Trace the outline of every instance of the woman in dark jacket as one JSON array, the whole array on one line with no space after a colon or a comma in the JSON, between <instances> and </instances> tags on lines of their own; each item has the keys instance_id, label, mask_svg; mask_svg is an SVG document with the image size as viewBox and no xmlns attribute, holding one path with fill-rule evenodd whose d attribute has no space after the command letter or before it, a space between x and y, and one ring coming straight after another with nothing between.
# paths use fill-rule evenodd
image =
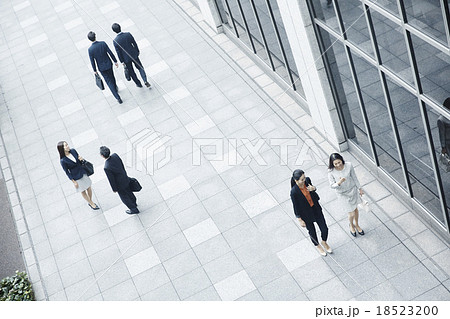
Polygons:
<instances>
[{"instance_id":1,"label":"woman in dark jacket","mask_svg":"<svg viewBox=\"0 0 450 319\"><path fill-rule=\"evenodd\" d=\"M327 252L332 254L332 250L327 243L328 232L328 228L319 203L319 197L316 192L316 188L312 185L310 178L305 176L303 171L298 169L294 171L291 180L291 190L290 194L294 209L295 216L298 218L301 226L306 227L309 233L311 240L316 247L318 251L322 256L326 256ZM316 222L320 228L322 241L320 246L317 236L314 222Z\"/></svg>"},{"instance_id":2,"label":"woman in dark jacket","mask_svg":"<svg viewBox=\"0 0 450 319\"><path fill-rule=\"evenodd\" d=\"M84 170L81 162L83 159L77 152L74 148L71 149L65 141L62 141L57 144L57 148L60 156L60 163L65 172L70 180L74 183L76 190L82 194L83 198L87 201L90 208L94 210L98 210L99 206L92 201L92 191L91 186L92 182Z\"/></svg>"}]
</instances>

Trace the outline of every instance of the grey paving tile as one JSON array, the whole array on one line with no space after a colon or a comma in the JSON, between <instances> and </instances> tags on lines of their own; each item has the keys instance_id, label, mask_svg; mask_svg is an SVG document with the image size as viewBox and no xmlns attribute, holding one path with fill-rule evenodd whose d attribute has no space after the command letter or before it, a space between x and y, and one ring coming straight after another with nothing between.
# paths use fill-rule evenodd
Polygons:
<instances>
[{"instance_id":1,"label":"grey paving tile","mask_svg":"<svg viewBox=\"0 0 450 319\"><path fill-rule=\"evenodd\" d=\"M43 278L43 285L44 285L48 295L50 296L62 290L63 290L63 286L59 273L55 273L47 277Z\"/></svg>"},{"instance_id":2,"label":"grey paving tile","mask_svg":"<svg viewBox=\"0 0 450 319\"><path fill-rule=\"evenodd\" d=\"M217 227L221 232L225 232L230 229L248 220L249 217L243 208L239 205L235 205L235 206L228 208L221 212L213 215L211 217Z\"/></svg>"},{"instance_id":3,"label":"grey paving tile","mask_svg":"<svg viewBox=\"0 0 450 319\"><path fill-rule=\"evenodd\" d=\"M238 202L232 193L228 190L225 190L203 201L202 202L202 203L210 215L212 216L221 212L228 208L235 206Z\"/></svg>"},{"instance_id":4,"label":"grey paving tile","mask_svg":"<svg viewBox=\"0 0 450 319\"><path fill-rule=\"evenodd\" d=\"M399 244L385 252L378 255L371 259L375 265L387 278L391 278L396 275L410 268L418 263L417 258L408 251L403 245Z\"/></svg>"},{"instance_id":5,"label":"grey paving tile","mask_svg":"<svg viewBox=\"0 0 450 319\"><path fill-rule=\"evenodd\" d=\"M183 233L179 233L155 245L154 247L161 261L163 262L191 248Z\"/></svg>"},{"instance_id":6,"label":"grey paving tile","mask_svg":"<svg viewBox=\"0 0 450 319\"><path fill-rule=\"evenodd\" d=\"M262 301L264 300L259 291L255 289L251 292L237 299L237 301Z\"/></svg>"},{"instance_id":7,"label":"grey paving tile","mask_svg":"<svg viewBox=\"0 0 450 319\"><path fill-rule=\"evenodd\" d=\"M110 230L114 238L117 242L127 238L133 234L141 232L145 231L144 230L144 228L141 222L137 216L135 216L131 215L131 218L127 218L127 219L121 222L110 227Z\"/></svg>"},{"instance_id":8,"label":"grey paving tile","mask_svg":"<svg viewBox=\"0 0 450 319\"><path fill-rule=\"evenodd\" d=\"M82 241L86 252L88 256L90 256L108 247L112 244L114 243L114 238L109 228L97 234Z\"/></svg>"},{"instance_id":9,"label":"grey paving tile","mask_svg":"<svg viewBox=\"0 0 450 319\"><path fill-rule=\"evenodd\" d=\"M262 287L258 289L265 301L281 301L296 300L300 296L304 294L301 289L293 278L290 274L286 274L279 278L278 278Z\"/></svg>"},{"instance_id":10,"label":"grey paving tile","mask_svg":"<svg viewBox=\"0 0 450 319\"><path fill-rule=\"evenodd\" d=\"M381 253L395 246L400 242L393 232L385 226L381 226L374 229L370 229L365 236L361 236L355 242L367 256L372 257Z\"/></svg>"},{"instance_id":11,"label":"grey paving tile","mask_svg":"<svg viewBox=\"0 0 450 319\"><path fill-rule=\"evenodd\" d=\"M450 251L448 250L446 250L436 255L432 258L442 269L442 270L446 272L447 275L450 275Z\"/></svg>"},{"instance_id":12,"label":"grey paving tile","mask_svg":"<svg viewBox=\"0 0 450 319\"><path fill-rule=\"evenodd\" d=\"M227 301L235 300L247 294L256 289L256 288L246 272L243 270L215 284L214 286L222 300Z\"/></svg>"},{"instance_id":13,"label":"grey paving tile","mask_svg":"<svg viewBox=\"0 0 450 319\"><path fill-rule=\"evenodd\" d=\"M417 264L394 277L390 279L390 282L403 297L407 300L411 300L418 296L439 285L439 281L421 264Z\"/></svg>"},{"instance_id":14,"label":"grey paving tile","mask_svg":"<svg viewBox=\"0 0 450 319\"><path fill-rule=\"evenodd\" d=\"M102 292L103 299L106 301L131 301L135 299L139 296L137 291L132 280L131 279L117 285L112 288Z\"/></svg>"},{"instance_id":15,"label":"grey paving tile","mask_svg":"<svg viewBox=\"0 0 450 319\"><path fill-rule=\"evenodd\" d=\"M173 285L175 288L180 299L182 300L187 298L212 285L203 268L198 268L193 271L184 275L184 276L178 278L172 281Z\"/></svg>"},{"instance_id":16,"label":"grey paving tile","mask_svg":"<svg viewBox=\"0 0 450 319\"><path fill-rule=\"evenodd\" d=\"M81 243L76 243L76 244L65 249L55 254L54 257L59 270L62 270L72 265L77 262L78 262L87 258L87 255Z\"/></svg>"},{"instance_id":17,"label":"grey paving tile","mask_svg":"<svg viewBox=\"0 0 450 319\"><path fill-rule=\"evenodd\" d=\"M80 238L77 230L76 227L71 227L63 232L49 238L51 246L54 253L57 253L79 242Z\"/></svg>"},{"instance_id":18,"label":"grey paving tile","mask_svg":"<svg viewBox=\"0 0 450 319\"><path fill-rule=\"evenodd\" d=\"M395 221L409 236L413 236L425 230L426 226L412 213L408 212L396 218Z\"/></svg>"},{"instance_id":19,"label":"grey paving tile","mask_svg":"<svg viewBox=\"0 0 450 319\"><path fill-rule=\"evenodd\" d=\"M140 273L153 267L161 263L157 254L154 248L150 247L132 256L125 259L125 263L131 276L135 276Z\"/></svg>"},{"instance_id":20,"label":"grey paving tile","mask_svg":"<svg viewBox=\"0 0 450 319\"><path fill-rule=\"evenodd\" d=\"M172 281L173 280L182 276L186 274L201 266L194 252L190 249L164 262L163 265Z\"/></svg>"},{"instance_id":21,"label":"grey paving tile","mask_svg":"<svg viewBox=\"0 0 450 319\"><path fill-rule=\"evenodd\" d=\"M338 265L338 267L334 267L335 272L339 273L345 270L346 271L358 265L359 265L368 260L368 258L358 247L353 241L336 248L333 249L333 254L326 257L331 257L332 261L326 261L330 265L334 263Z\"/></svg>"},{"instance_id":22,"label":"grey paving tile","mask_svg":"<svg viewBox=\"0 0 450 319\"><path fill-rule=\"evenodd\" d=\"M449 248L435 235L429 230L428 229L418 234L412 238L418 245L428 256L432 256L439 253Z\"/></svg>"},{"instance_id":23,"label":"grey paving tile","mask_svg":"<svg viewBox=\"0 0 450 319\"><path fill-rule=\"evenodd\" d=\"M203 267L211 281L214 284L244 269L232 251L214 260L203 266Z\"/></svg>"},{"instance_id":24,"label":"grey paving tile","mask_svg":"<svg viewBox=\"0 0 450 319\"><path fill-rule=\"evenodd\" d=\"M256 239L252 241L246 243L238 248L234 250L236 255L241 263L246 268L266 258L271 254L270 250L267 250L268 244L264 238Z\"/></svg>"},{"instance_id":25,"label":"grey paving tile","mask_svg":"<svg viewBox=\"0 0 450 319\"><path fill-rule=\"evenodd\" d=\"M310 300L318 301L321 300L332 300L339 301L349 300L353 297L351 293L342 283L337 277L336 277L305 293Z\"/></svg>"},{"instance_id":26,"label":"grey paving tile","mask_svg":"<svg viewBox=\"0 0 450 319\"><path fill-rule=\"evenodd\" d=\"M224 238L226 239L229 244L231 248L235 249L243 245L248 242L259 239L263 236L261 234L259 231L251 220L248 220L227 231L223 233Z\"/></svg>"},{"instance_id":27,"label":"grey paving tile","mask_svg":"<svg viewBox=\"0 0 450 319\"><path fill-rule=\"evenodd\" d=\"M173 217L170 217L166 219L157 223L148 230L147 231L149 237L153 244L156 244L163 241L172 236L181 232L181 230Z\"/></svg>"},{"instance_id":28,"label":"grey paving tile","mask_svg":"<svg viewBox=\"0 0 450 319\"><path fill-rule=\"evenodd\" d=\"M180 298L171 282L170 282L166 284L142 296L141 295L141 300L146 301L176 301L180 300Z\"/></svg>"},{"instance_id":29,"label":"grey paving tile","mask_svg":"<svg viewBox=\"0 0 450 319\"><path fill-rule=\"evenodd\" d=\"M133 281L138 292L140 296L142 296L149 292L154 290L164 285L170 281L170 280L162 264L159 264L133 277Z\"/></svg>"},{"instance_id":30,"label":"grey paving tile","mask_svg":"<svg viewBox=\"0 0 450 319\"><path fill-rule=\"evenodd\" d=\"M94 274L89 263L87 259L84 259L59 272L64 286L65 287L70 286Z\"/></svg>"},{"instance_id":31,"label":"grey paving tile","mask_svg":"<svg viewBox=\"0 0 450 319\"><path fill-rule=\"evenodd\" d=\"M66 296L68 301L72 301L81 300L79 301L87 300L92 297L100 293L98 286L95 282L94 275L91 276L77 282L71 286L65 287Z\"/></svg>"},{"instance_id":32,"label":"grey paving tile","mask_svg":"<svg viewBox=\"0 0 450 319\"><path fill-rule=\"evenodd\" d=\"M221 233L217 227L212 219L209 218L183 231L186 238L192 247L194 247L214 237Z\"/></svg>"},{"instance_id":33,"label":"grey paving tile","mask_svg":"<svg viewBox=\"0 0 450 319\"><path fill-rule=\"evenodd\" d=\"M99 272L100 273L95 273L96 280L101 292L113 287L120 283L121 283L131 278L127 268L124 261L119 261L107 268L107 270Z\"/></svg>"},{"instance_id":34,"label":"grey paving tile","mask_svg":"<svg viewBox=\"0 0 450 319\"><path fill-rule=\"evenodd\" d=\"M278 258L280 259L288 270L288 271L292 271L310 262L315 259L322 258L318 253L315 248L310 241L310 240L305 238L290 246L284 249L277 253Z\"/></svg>"},{"instance_id":35,"label":"grey paving tile","mask_svg":"<svg viewBox=\"0 0 450 319\"><path fill-rule=\"evenodd\" d=\"M201 203L199 203L190 207L179 213L174 216L177 221L178 224L183 231L209 218L209 215Z\"/></svg>"},{"instance_id":36,"label":"grey paving tile","mask_svg":"<svg viewBox=\"0 0 450 319\"><path fill-rule=\"evenodd\" d=\"M90 263L94 273L98 273L105 270L116 262L116 260L120 259L121 254L119 249L118 249L117 245L113 244L112 245L88 257Z\"/></svg>"},{"instance_id":37,"label":"grey paving tile","mask_svg":"<svg viewBox=\"0 0 450 319\"><path fill-rule=\"evenodd\" d=\"M220 297L217 293L217 292L213 286L211 286L190 297L184 300L191 301L221 301Z\"/></svg>"},{"instance_id":38,"label":"grey paving tile","mask_svg":"<svg viewBox=\"0 0 450 319\"><path fill-rule=\"evenodd\" d=\"M440 285L434 288L415 298L414 300L421 301L448 301L450 298L450 292L442 285Z\"/></svg>"},{"instance_id":39,"label":"grey paving tile","mask_svg":"<svg viewBox=\"0 0 450 319\"><path fill-rule=\"evenodd\" d=\"M247 273L257 288L259 288L283 276L288 273L287 269L284 265L276 255L271 255L245 269Z\"/></svg>"},{"instance_id":40,"label":"grey paving tile","mask_svg":"<svg viewBox=\"0 0 450 319\"><path fill-rule=\"evenodd\" d=\"M224 255L232 250L222 235L218 235L204 242L193 248L194 251L199 260L200 260L201 264L205 264L219 257Z\"/></svg>"}]
</instances>

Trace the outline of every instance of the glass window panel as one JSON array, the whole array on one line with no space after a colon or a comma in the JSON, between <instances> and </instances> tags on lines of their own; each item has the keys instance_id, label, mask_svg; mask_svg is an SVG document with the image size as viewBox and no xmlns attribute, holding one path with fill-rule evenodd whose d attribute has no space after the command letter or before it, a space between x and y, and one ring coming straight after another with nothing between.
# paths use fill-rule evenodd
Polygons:
<instances>
[{"instance_id":1,"label":"glass window panel","mask_svg":"<svg viewBox=\"0 0 450 319\"><path fill-rule=\"evenodd\" d=\"M339 33L340 33L339 26L336 14L334 8L334 6L326 0L311 0L311 3L314 9L315 17L316 18L321 20L333 29Z\"/></svg>"},{"instance_id":2,"label":"glass window panel","mask_svg":"<svg viewBox=\"0 0 450 319\"><path fill-rule=\"evenodd\" d=\"M438 104L442 104L445 99L450 96L450 58L449 54L440 51L415 35L411 34L413 46L416 58L423 91L426 95L435 100Z\"/></svg>"},{"instance_id":3,"label":"glass window panel","mask_svg":"<svg viewBox=\"0 0 450 319\"><path fill-rule=\"evenodd\" d=\"M397 146L392 132L392 128L388 111L385 101L379 75L376 68L355 54L353 55L356 71L360 85L364 103L376 150L381 167L391 175L402 187L406 189L404 177L399 159Z\"/></svg>"},{"instance_id":4,"label":"glass window panel","mask_svg":"<svg viewBox=\"0 0 450 319\"><path fill-rule=\"evenodd\" d=\"M397 0L371 0L369 1L373 2L382 7L391 13L393 13L397 16L399 16L398 11L398 9Z\"/></svg>"},{"instance_id":5,"label":"glass window panel","mask_svg":"<svg viewBox=\"0 0 450 319\"><path fill-rule=\"evenodd\" d=\"M439 128L437 123L439 118L442 120L443 116L439 114L433 109L427 105L427 113L433 141L433 148L438 160L441 153L444 142L440 140ZM440 164L438 170L441 177L441 181L443 186L443 191L445 199L447 212L450 210L450 172L446 172ZM446 212L441 212L440 206L432 213L444 224L444 219L443 214ZM450 121L450 117L446 119Z\"/></svg>"},{"instance_id":6,"label":"glass window panel","mask_svg":"<svg viewBox=\"0 0 450 319\"><path fill-rule=\"evenodd\" d=\"M255 46L256 54L266 63L270 66L270 63L265 49L263 40L260 32L259 31L258 26L255 15L252 9L250 1L246 0L240 0L241 6L245 16L249 31L252 37L254 46Z\"/></svg>"},{"instance_id":7,"label":"glass window panel","mask_svg":"<svg viewBox=\"0 0 450 319\"><path fill-rule=\"evenodd\" d=\"M274 0L270 1L274 16L280 36L280 39L284 49L286 56L293 78L298 90L300 87L300 91L303 92L303 90L301 87L301 82L298 80L299 76L299 72L297 68L289 42L287 36L283 22L281 16L277 2ZM290 79L288 77L287 82L290 83ZM264 1L260 0L258 1Z\"/></svg>"},{"instance_id":8,"label":"glass window panel","mask_svg":"<svg viewBox=\"0 0 450 319\"><path fill-rule=\"evenodd\" d=\"M416 27L421 31L426 33L431 36L432 36L437 40L446 44L447 40L444 25L444 21L442 13L441 4L441 0L404 0L408 23Z\"/></svg>"},{"instance_id":9,"label":"glass window panel","mask_svg":"<svg viewBox=\"0 0 450 319\"><path fill-rule=\"evenodd\" d=\"M388 79L388 86L398 130L412 189L413 196L433 214L443 222L443 216L440 206L439 197L430 154L427 141L419 104L417 97Z\"/></svg>"},{"instance_id":10,"label":"glass window panel","mask_svg":"<svg viewBox=\"0 0 450 319\"><path fill-rule=\"evenodd\" d=\"M246 32L245 25L243 21L241 13L240 13L238 5L236 0L224 0L229 6L237 31L239 35L240 40L244 43L250 48L251 48L251 44ZM230 20L231 18L230 13L227 10L227 13ZM230 22L229 24L231 28L232 27L232 23Z\"/></svg>"},{"instance_id":11,"label":"glass window panel","mask_svg":"<svg viewBox=\"0 0 450 319\"><path fill-rule=\"evenodd\" d=\"M362 112L357 97L354 83L352 77L351 72L345 52L344 47L341 42L337 42L331 47L330 46L336 39L330 36L327 32L320 28L319 30L325 46L330 48L325 54L330 68L331 75L337 95L339 100L338 104L344 119L344 126L346 130L348 138L358 145L360 147L372 158L372 154L369 142L363 120Z\"/></svg>"},{"instance_id":12,"label":"glass window panel","mask_svg":"<svg viewBox=\"0 0 450 319\"><path fill-rule=\"evenodd\" d=\"M344 1L339 1L339 6L348 40L357 45L357 47L361 49L367 53L373 55L373 50L372 45L362 4L359 0L346 0Z\"/></svg>"},{"instance_id":13,"label":"glass window panel","mask_svg":"<svg viewBox=\"0 0 450 319\"><path fill-rule=\"evenodd\" d=\"M404 36L401 27L377 12L373 11L372 14L372 18L378 46L381 56L382 64L386 66L393 71L404 80L412 84L413 82L413 77L411 69Z\"/></svg>"}]
</instances>

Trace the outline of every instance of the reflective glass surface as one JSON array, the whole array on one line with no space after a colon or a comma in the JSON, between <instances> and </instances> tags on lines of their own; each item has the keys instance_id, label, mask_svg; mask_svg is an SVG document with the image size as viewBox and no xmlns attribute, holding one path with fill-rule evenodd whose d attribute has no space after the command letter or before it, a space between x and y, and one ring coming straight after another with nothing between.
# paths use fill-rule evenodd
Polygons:
<instances>
[{"instance_id":1,"label":"reflective glass surface","mask_svg":"<svg viewBox=\"0 0 450 319\"><path fill-rule=\"evenodd\" d=\"M363 6L359 0L346 0L344 1L339 1L338 3L348 40L367 53L373 55L373 50L369 33L366 20Z\"/></svg>"},{"instance_id":2,"label":"reflective glass surface","mask_svg":"<svg viewBox=\"0 0 450 319\"><path fill-rule=\"evenodd\" d=\"M426 33L442 43L447 43L447 40L444 25L444 19L442 14L441 1L439 0L403 0L405 6L408 22L410 24L417 28L422 32Z\"/></svg>"},{"instance_id":3,"label":"reflective glass surface","mask_svg":"<svg viewBox=\"0 0 450 319\"><path fill-rule=\"evenodd\" d=\"M364 106L366 110L376 150L381 167L391 175L402 187L407 188L402 171L395 139L392 131L392 127L381 84L379 74L376 68L357 55L353 53L353 59L363 98Z\"/></svg>"},{"instance_id":4,"label":"reflective glass surface","mask_svg":"<svg viewBox=\"0 0 450 319\"><path fill-rule=\"evenodd\" d=\"M440 134L439 130L438 119L442 121L444 117L427 105L426 107L428 116L429 124L431 130L433 142L433 149L437 158L439 163L439 158L442 152L442 148L445 143L445 141L441 139L442 133ZM447 211L450 211L450 172L447 172L443 165L439 164L438 168L441 178ZM444 217L441 209L436 209L432 213L444 224ZM445 129L450 131L450 125ZM450 117L446 119L450 122Z\"/></svg>"},{"instance_id":5,"label":"reflective glass surface","mask_svg":"<svg viewBox=\"0 0 450 319\"><path fill-rule=\"evenodd\" d=\"M435 100L438 104L442 104L445 99L450 96L450 56L438 50L415 35L412 35L412 41L420 76L423 92L431 98Z\"/></svg>"},{"instance_id":6,"label":"reflective glass surface","mask_svg":"<svg viewBox=\"0 0 450 319\"><path fill-rule=\"evenodd\" d=\"M387 81L395 118L410 180L413 196L417 199L431 212L436 216L442 218L442 213L440 208L439 197L435 179L434 172L430 155L423 122L419 104L417 97L412 94L389 79Z\"/></svg>"},{"instance_id":7,"label":"reflective glass surface","mask_svg":"<svg viewBox=\"0 0 450 319\"><path fill-rule=\"evenodd\" d=\"M386 66L393 71L393 72L404 80L412 84L413 82L413 75L410 67L410 63L406 47L405 38L401 27L377 12L372 11L372 18L376 37L379 51L381 56L382 64Z\"/></svg>"},{"instance_id":8,"label":"reflective glass surface","mask_svg":"<svg viewBox=\"0 0 450 319\"><path fill-rule=\"evenodd\" d=\"M326 0L311 0L311 3L314 9L315 18L322 20L326 24L337 32L340 33L339 25L338 22L335 11L334 6L330 1Z\"/></svg>"},{"instance_id":9,"label":"reflective glass surface","mask_svg":"<svg viewBox=\"0 0 450 319\"><path fill-rule=\"evenodd\" d=\"M396 14L394 15L398 16L398 9L397 0L371 0L369 1L373 2L382 7L391 13Z\"/></svg>"}]
</instances>

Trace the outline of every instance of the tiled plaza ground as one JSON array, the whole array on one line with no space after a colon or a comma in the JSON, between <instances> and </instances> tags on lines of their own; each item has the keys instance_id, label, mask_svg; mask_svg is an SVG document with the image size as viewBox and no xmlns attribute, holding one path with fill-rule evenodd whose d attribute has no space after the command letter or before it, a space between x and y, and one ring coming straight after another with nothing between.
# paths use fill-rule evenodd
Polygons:
<instances>
[{"instance_id":1,"label":"tiled plaza ground","mask_svg":"<svg viewBox=\"0 0 450 319\"><path fill-rule=\"evenodd\" d=\"M344 153L345 158L353 162L363 187L372 201L373 212L360 216L366 236L350 237L346 217L333 211L335 196L327 184L325 161L327 155L314 156L317 145L328 153L331 149L312 127L310 117L275 83L223 34L217 35L206 26L196 8L188 1L131 0L99 1L15 1L1 2L0 84L3 96L0 106L1 139L0 160L28 270L39 300L450 300L450 251L448 245L435 235L350 154ZM141 48L141 59L153 85L153 90L136 88L132 82L125 82L121 69L115 71L124 104L119 105L108 91L100 92L95 86L87 55L87 31L93 30L112 47L110 24L118 21L125 31L131 31ZM139 215L126 215L118 196L111 191L102 169L103 161L98 154L99 145L107 145L125 160L131 158L126 145L146 128L171 138L165 145L171 149L170 161L151 175L136 165L128 169L130 174L138 178L144 188L138 195ZM289 195L289 178L300 153L301 164L318 188L330 231L329 242L335 253L324 258L317 253L293 215ZM76 192L60 167L55 145L64 139L97 167L93 186L95 201L103 209L93 212ZM224 139L225 159L234 159L233 145L243 158L252 159L247 165L227 165L206 155L201 156L201 165L194 165L193 139ZM287 165L280 164L280 139L295 139L299 145L290 148ZM252 157L248 140L256 141L265 141L261 148L261 158ZM309 149L302 146L313 139L316 143Z\"/></svg>"}]
</instances>

